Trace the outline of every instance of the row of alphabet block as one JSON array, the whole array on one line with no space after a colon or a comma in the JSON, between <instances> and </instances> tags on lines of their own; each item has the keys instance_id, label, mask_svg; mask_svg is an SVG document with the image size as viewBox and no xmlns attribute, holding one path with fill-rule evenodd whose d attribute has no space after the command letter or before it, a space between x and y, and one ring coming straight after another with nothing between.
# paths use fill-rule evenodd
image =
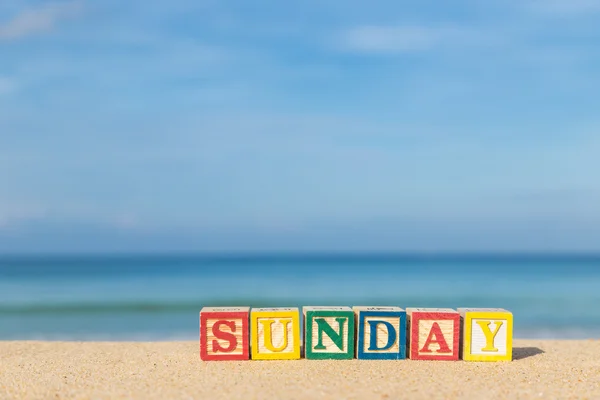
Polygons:
<instances>
[{"instance_id":1,"label":"row of alphabet block","mask_svg":"<svg viewBox=\"0 0 600 400\"><path fill-rule=\"evenodd\" d=\"M513 315L504 309L479 308L440 309L432 308L360 307L303 307L304 327L303 331L304 353L306 359L373 359L456 360L461 359L471 361L510 361L512 357L512 333ZM299 308L262 308L238 307L204 307L200 313L200 356L202 360L238 360L297 359L301 358L300 313Z\"/></svg>"}]
</instances>

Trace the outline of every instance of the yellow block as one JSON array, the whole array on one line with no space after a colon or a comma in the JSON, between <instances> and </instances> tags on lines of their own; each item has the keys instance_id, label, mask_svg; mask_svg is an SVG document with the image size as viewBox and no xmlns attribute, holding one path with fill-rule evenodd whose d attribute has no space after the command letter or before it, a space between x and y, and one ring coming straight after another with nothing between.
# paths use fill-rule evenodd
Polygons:
<instances>
[{"instance_id":1,"label":"yellow block","mask_svg":"<svg viewBox=\"0 0 600 400\"><path fill-rule=\"evenodd\" d=\"M252 339L251 358L259 360L271 360L276 359L281 360L300 359L300 335L299 312L299 308L256 308L251 310L250 318L251 322L251 333Z\"/></svg>"},{"instance_id":2,"label":"yellow block","mask_svg":"<svg viewBox=\"0 0 600 400\"><path fill-rule=\"evenodd\" d=\"M513 319L512 313L504 309L482 308L458 308L462 321L463 342L462 351L462 359L468 361L512 361Z\"/></svg>"}]
</instances>

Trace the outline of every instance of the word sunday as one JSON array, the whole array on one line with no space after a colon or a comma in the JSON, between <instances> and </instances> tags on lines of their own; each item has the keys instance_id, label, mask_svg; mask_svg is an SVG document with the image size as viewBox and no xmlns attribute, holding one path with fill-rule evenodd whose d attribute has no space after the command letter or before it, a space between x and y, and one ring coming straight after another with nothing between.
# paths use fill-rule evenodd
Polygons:
<instances>
[{"instance_id":1,"label":"word sunday","mask_svg":"<svg viewBox=\"0 0 600 400\"><path fill-rule=\"evenodd\" d=\"M409 359L420 360L512 361L512 346L513 314L507 310L495 308L410 308L404 309L397 307L302 307L303 320L302 339L301 339L300 308L203 307L200 313L200 358L207 361L228 360L292 360L301 358L301 340L304 344L304 358L309 359L346 359L395 360Z\"/></svg>"}]
</instances>

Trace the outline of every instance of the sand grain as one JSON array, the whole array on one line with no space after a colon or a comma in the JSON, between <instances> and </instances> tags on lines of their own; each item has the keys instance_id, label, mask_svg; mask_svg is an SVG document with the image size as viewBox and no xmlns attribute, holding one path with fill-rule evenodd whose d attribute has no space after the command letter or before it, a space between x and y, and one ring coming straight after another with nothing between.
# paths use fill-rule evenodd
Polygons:
<instances>
[{"instance_id":1,"label":"sand grain","mask_svg":"<svg viewBox=\"0 0 600 400\"><path fill-rule=\"evenodd\" d=\"M537 341L515 340L515 361L507 363L442 362L420 361L318 361L314 360L284 361L200 362L197 342L154 343L0 342L0 399L151 399L257 399L276 398L280 399L343 398L353 399L444 398L581 398L600 399L600 340L566 341Z\"/></svg>"}]
</instances>

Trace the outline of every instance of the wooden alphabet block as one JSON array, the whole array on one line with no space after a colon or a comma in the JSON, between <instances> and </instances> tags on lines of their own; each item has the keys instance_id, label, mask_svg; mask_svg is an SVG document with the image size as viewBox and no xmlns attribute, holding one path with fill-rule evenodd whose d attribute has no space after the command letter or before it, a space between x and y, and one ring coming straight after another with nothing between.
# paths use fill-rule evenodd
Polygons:
<instances>
[{"instance_id":1,"label":"wooden alphabet block","mask_svg":"<svg viewBox=\"0 0 600 400\"><path fill-rule=\"evenodd\" d=\"M463 334L462 358L467 361L508 361L512 360L513 318L512 313L504 309L484 308L458 308L461 317Z\"/></svg>"},{"instance_id":2,"label":"wooden alphabet block","mask_svg":"<svg viewBox=\"0 0 600 400\"><path fill-rule=\"evenodd\" d=\"M200 312L200 356L202 360L212 361L225 360L249 360L249 307L203 307Z\"/></svg>"},{"instance_id":3,"label":"wooden alphabet block","mask_svg":"<svg viewBox=\"0 0 600 400\"><path fill-rule=\"evenodd\" d=\"M300 358L300 331L299 308L253 308L251 312L252 349L251 350L252 359L261 360L285 359L287 360Z\"/></svg>"},{"instance_id":4,"label":"wooden alphabet block","mask_svg":"<svg viewBox=\"0 0 600 400\"><path fill-rule=\"evenodd\" d=\"M305 357L308 359L352 359L354 356L354 339L355 335L354 320L354 313L350 307L303 307L304 319L304 335Z\"/></svg>"},{"instance_id":5,"label":"wooden alphabet block","mask_svg":"<svg viewBox=\"0 0 600 400\"><path fill-rule=\"evenodd\" d=\"M459 359L460 323L460 314L456 311L452 309L436 308L407 308L408 340L408 350L409 358L415 360L447 360L451 361Z\"/></svg>"},{"instance_id":6,"label":"wooden alphabet block","mask_svg":"<svg viewBox=\"0 0 600 400\"><path fill-rule=\"evenodd\" d=\"M398 307L377 307L357 306L353 307L357 332L356 358L361 359L392 359L397 360L406 358L406 312L402 309Z\"/></svg>"}]
</instances>

